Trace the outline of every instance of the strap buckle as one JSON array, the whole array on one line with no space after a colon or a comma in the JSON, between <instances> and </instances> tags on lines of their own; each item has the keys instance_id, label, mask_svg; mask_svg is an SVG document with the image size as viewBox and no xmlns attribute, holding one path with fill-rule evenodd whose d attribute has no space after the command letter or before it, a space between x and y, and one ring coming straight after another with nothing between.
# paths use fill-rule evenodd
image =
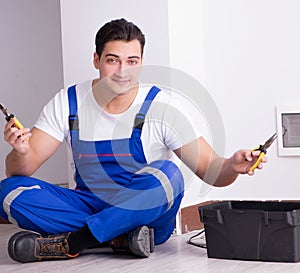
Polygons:
<instances>
[{"instance_id":1,"label":"strap buckle","mask_svg":"<svg viewBox=\"0 0 300 273\"><path fill-rule=\"evenodd\" d=\"M144 124L145 116L144 114L139 113L137 114L136 115L134 123L134 128L142 130L142 128Z\"/></svg>"},{"instance_id":2,"label":"strap buckle","mask_svg":"<svg viewBox=\"0 0 300 273\"><path fill-rule=\"evenodd\" d=\"M79 130L79 123L78 116L76 115L69 115L69 129L70 131Z\"/></svg>"}]
</instances>

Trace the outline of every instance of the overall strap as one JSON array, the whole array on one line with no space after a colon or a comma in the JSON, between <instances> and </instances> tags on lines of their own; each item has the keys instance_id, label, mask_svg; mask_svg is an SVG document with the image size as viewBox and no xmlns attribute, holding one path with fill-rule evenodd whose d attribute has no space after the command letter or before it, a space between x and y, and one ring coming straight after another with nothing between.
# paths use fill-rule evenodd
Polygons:
<instances>
[{"instance_id":1,"label":"overall strap","mask_svg":"<svg viewBox=\"0 0 300 273\"><path fill-rule=\"evenodd\" d=\"M134 125L134 131L137 131L140 135L144 123L145 117L150 107L153 100L159 92L161 90L155 86L153 86L148 93L140 109L138 114L136 114Z\"/></svg>"},{"instance_id":2,"label":"overall strap","mask_svg":"<svg viewBox=\"0 0 300 273\"><path fill-rule=\"evenodd\" d=\"M77 112L77 104L76 89L76 85L75 85L68 87L68 93L69 111L69 128L71 139L71 144L72 142L73 136L76 134L78 134L79 128L79 122Z\"/></svg>"}]
</instances>

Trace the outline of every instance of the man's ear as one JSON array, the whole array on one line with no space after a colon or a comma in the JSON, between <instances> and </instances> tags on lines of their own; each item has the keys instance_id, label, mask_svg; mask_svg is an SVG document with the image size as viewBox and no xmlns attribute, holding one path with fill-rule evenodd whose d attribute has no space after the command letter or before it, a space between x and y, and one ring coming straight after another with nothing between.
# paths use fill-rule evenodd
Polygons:
<instances>
[{"instance_id":1,"label":"man's ear","mask_svg":"<svg viewBox=\"0 0 300 273\"><path fill-rule=\"evenodd\" d=\"M94 53L94 67L97 69L99 69L100 61L100 59L97 53L95 51Z\"/></svg>"}]
</instances>

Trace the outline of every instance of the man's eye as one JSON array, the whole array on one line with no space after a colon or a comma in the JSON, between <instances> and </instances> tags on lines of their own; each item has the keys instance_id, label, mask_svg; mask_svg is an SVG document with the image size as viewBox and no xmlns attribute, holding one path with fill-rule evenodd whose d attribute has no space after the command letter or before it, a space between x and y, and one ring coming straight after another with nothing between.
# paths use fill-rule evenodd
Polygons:
<instances>
[{"instance_id":1,"label":"man's eye","mask_svg":"<svg viewBox=\"0 0 300 273\"><path fill-rule=\"evenodd\" d=\"M117 63L117 60L115 59L107 59L108 64L109 63L113 63L111 64L116 63Z\"/></svg>"},{"instance_id":2,"label":"man's eye","mask_svg":"<svg viewBox=\"0 0 300 273\"><path fill-rule=\"evenodd\" d=\"M136 60L131 60L127 62L130 64L128 65L134 65L138 64L138 61Z\"/></svg>"}]
</instances>

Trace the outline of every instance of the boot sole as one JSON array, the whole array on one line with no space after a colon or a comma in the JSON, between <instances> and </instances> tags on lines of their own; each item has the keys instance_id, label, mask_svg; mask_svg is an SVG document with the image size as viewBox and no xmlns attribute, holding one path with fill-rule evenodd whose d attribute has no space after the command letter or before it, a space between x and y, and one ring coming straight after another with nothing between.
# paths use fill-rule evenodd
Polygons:
<instances>
[{"instance_id":1,"label":"boot sole","mask_svg":"<svg viewBox=\"0 0 300 273\"><path fill-rule=\"evenodd\" d=\"M149 257L151 252L153 252L154 248L154 233L153 229L149 229L146 225L136 229L130 233L129 232L128 238L129 248L131 252L137 256L142 257Z\"/></svg>"}]
</instances>

